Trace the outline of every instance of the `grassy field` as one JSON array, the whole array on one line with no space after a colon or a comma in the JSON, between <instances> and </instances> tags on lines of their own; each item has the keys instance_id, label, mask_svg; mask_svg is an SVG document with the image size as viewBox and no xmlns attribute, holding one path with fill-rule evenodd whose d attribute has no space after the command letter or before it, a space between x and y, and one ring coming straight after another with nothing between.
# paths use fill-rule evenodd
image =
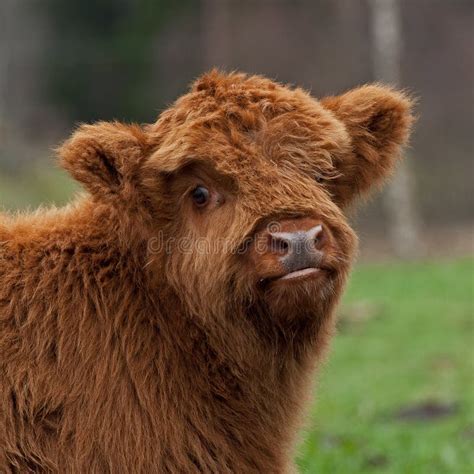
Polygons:
<instances>
[{"instance_id":1,"label":"grassy field","mask_svg":"<svg viewBox=\"0 0 474 474\"><path fill-rule=\"evenodd\" d=\"M24 172L13 175L3 172L0 167L0 209L17 209L34 208L41 203L45 205L52 204L61 205L68 201L75 191L79 189L75 183L65 172L54 166L54 162L48 163L48 167L39 163L29 168L27 172Z\"/></svg>"},{"instance_id":2,"label":"grassy field","mask_svg":"<svg viewBox=\"0 0 474 474\"><path fill-rule=\"evenodd\" d=\"M300 447L299 464L301 472L330 474L375 473L431 474L440 473L474 473L474 371L473 260L466 260L445 263L393 264L364 266L355 271L342 308L340 330L329 359L318 379L315 403L305 439Z\"/></svg>"}]
</instances>

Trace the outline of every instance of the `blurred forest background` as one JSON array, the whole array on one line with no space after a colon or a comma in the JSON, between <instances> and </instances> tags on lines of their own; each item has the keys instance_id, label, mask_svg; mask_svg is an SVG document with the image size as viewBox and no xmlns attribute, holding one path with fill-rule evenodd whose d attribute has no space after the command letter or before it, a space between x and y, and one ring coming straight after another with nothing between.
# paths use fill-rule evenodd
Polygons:
<instances>
[{"instance_id":1,"label":"blurred forest background","mask_svg":"<svg viewBox=\"0 0 474 474\"><path fill-rule=\"evenodd\" d=\"M0 209L13 210L69 201L77 189L71 180L55 166L53 148L69 135L76 124L98 120L154 122L161 110L186 90L191 80L212 67L256 73L308 88L315 97L336 94L360 84L381 80L405 88L418 98L418 119L406 162L383 195L353 217L362 242L362 261L355 273L339 314L340 326L330 361L319 382L318 399L297 459L302 472L330 474L339 473L474 473L474 409L473 238L474 58L474 0L94 0L0 0Z\"/></svg>"},{"instance_id":2,"label":"blurred forest background","mask_svg":"<svg viewBox=\"0 0 474 474\"><path fill-rule=\"evenodd\" d=\"M472 253L473 180L474 80L474 2L470 0L396 0L398 37L394 72L383 73L379 62L392 54L385 49L393 47L393 20L385 27L382 18L382 40L378 35L374 7L376 0L103 0L1 0L0 8L0 203L8 208L21 208L43 202L64 202L71 194L72 182L52 171L52 148L69 135L76 123L112 119L152 123L163 108L184 92L192 79L213 66L267 75L277 80L304 86L317 97L341 92L351 87L376 80L394 82L412 92L419 100L417 111L419 118L410 149L408 164L411 222L419 240L413 244L421 255L446 255ZM392 206L388 197L378 200L355 217L363 243L363 256L376 257L405 252L395 244L404 235L390 238Z\"/></svg>"}]
</instances>

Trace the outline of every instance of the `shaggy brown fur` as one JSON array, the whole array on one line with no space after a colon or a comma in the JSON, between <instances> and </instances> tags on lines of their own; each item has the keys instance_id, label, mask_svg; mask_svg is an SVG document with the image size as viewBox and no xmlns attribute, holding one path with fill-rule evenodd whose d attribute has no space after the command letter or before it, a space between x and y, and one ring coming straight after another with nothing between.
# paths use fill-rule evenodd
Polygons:
<instances>
[{"instance_id":1,"label":"shaggy brown fur","mask_svg":"<svg viewBox=\"0 0 474 474\"><path fill-rule=\"evenodd\" d=\"M356 242L343 213L352 200L382 182L393 168L411 125L410 100L403 94L380 85L370 85L319 102L300 89L291 89L261 77L212 72L204 76L152 125L140 127L107 122L81 126L59 150L62 164L89 192L68 207L15 216L0 215L0 472L185 473L293 473L293 449L314 370L333 331L333 312L344 285ZM332 240L324 255L325 277L284 284L276 281L266 286L259 285L265 275L249 256L249 238L261 232L269 221L304 219L322 221ZM190 192L201 184L210 189L210 204L203 209L193 204ZM195 243L205 244L213 248L197 248Z\"/></svg>"}]
</instances>

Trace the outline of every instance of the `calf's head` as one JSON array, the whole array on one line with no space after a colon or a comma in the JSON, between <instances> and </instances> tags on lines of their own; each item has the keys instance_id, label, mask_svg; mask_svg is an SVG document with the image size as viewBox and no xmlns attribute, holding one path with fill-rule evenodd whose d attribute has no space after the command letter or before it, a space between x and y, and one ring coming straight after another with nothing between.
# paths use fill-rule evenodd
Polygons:
<instances>
[{"instance_id":1,"label":"calf's head","mask_svg":"<svg viewBox=\"0 0 474 474\"><path fill-rule=\"evenodd\" d=\"M356 239L344 216L353 202L381 184L391 172L408 137L412 119L410 101L404 94L380 85L363 86L339 96L316 100L303 90L286 87L261 77L234 73L228 75L214 71L197 80L189 92L161 115L156 123L141 127L107 122L81 127L60 150L63 166L87 187L96 202L116 208L130 220L139 221L144 237L155 239L149 247L149 269L156 274L159 284L171 288L184 304L188 313L200 318L231 317L253 310L267 318L294 320L303 314L317 317L330 309L339 296L354 254Z\"/></svg>"}]
</instances>

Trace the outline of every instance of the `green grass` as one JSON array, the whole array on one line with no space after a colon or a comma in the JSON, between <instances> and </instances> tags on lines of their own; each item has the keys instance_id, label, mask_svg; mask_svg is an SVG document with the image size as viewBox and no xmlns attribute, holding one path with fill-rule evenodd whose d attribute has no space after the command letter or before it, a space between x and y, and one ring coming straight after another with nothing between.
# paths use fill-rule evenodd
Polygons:
<instances>
[{"instance_id":1,"label":"green grass","mask_svg":"<svg viewBox=\"0 0 474 474\"><path fill-rule=\"evenodd\" d=\"M465 259L457 262L404 264L364 265L354 272L341 311L343 324L335 339L330 357L318 377L315 402L309 427L300 448L298 462L302 473L344 474L361 473L411 473L416 474L455 473L474 473L474 380L473 261ZM399 419L398 410L426 402L454 405L454 414L427 420Z\"/></svg>"},{"instance_id":2,"label":"green grass","mask_svg":"<svg viewBox=\"0 0 474 474\"><path fill-rule=\"evenodd\" d=\"M38 163L17 174L11 175L5 172L0 169L0 209L7 209L11 210L28 208L32 209L36 208L40 203L46 205L52 204L61 205L67 202L78 188L74 181L63 171L51 165L47 166Z\"/></svg>"}]
</instances>

